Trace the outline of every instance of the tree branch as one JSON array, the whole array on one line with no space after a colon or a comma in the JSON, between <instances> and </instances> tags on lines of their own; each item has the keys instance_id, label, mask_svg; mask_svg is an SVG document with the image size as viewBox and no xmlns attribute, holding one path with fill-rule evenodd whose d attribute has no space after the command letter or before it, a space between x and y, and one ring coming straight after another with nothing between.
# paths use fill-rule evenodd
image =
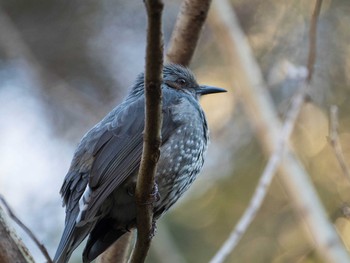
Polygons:
<instances>
[{"instance_id":1,"label":"tree branch","mask_svg":"<svg viewBox=\"0 0 350 263\"><path fill-rule=\"evenodd\" d=\"M42 253L46 259L48 263L53 263L53 262L45 246L39 241L31 230L16 216L10 207L7 203L3 196L0 195L0 200L5 207L7 211L9 216L23 229L34 242Z\"/></svg>"},{"instance_id":2,"label":"tree branch","mask_svg":"<svg viewBox=\"0 0 350 263\"><path fill-rule=\"evenodd\" d=\"M308 74L307 79L308 83L310 83L312 79L313 75L316 57L316 53L317 49L316 50L317 32L317 28L318 22L317 24L318 19L321 9L322 4L322 0L316 0L315 6L311 19L310 23L309 38L309 51L307 64Z\"/></svg>"},{"instance_id":3,"label":"tree branch","mask_svg":"<svg viewBox=\"0 0 350 263\"><path fill-rule=\"evenodd\" d=\"M330 109L330 125L329 132L328 141L332 147L332 148L341 168L343 173L348 180L350 180L350 174L348 166L345 160L341 144L339 139L338 130L338 107L334 105L332 105Z\"/></svg>"},{"instance_id":4,"label":"tree branch","mask_svg":"<svg viewBox=\"0 0 350 263\"><path fill-rule=\"evenodd\" d=\"M14 230L10 228L5 219L5 214L0 205L0 262L17 262L30 263L34 263L34 260L28 250L22 242L17 236ZM10 215L14 215L5 202L4 204ZM5 200L1 197L2 203Z\"/></svg>"},{"instance_id":5,"label":"tree branch","mask_svg":"<svg viewBox=\"0 0 350 263\"><path fill-rule=\"evenodd\" d=\"M143 151L139 173L137 181L135 196L137 203L137 238L135 247L132 254L130 262L135 263L145 262L144 261L149 249L151 240L154 234L153 217L153 203L155 199L156 190L155 181L155 176L157 164L160 154L162 115L161 92L163 58L163 41L161 28L162 22L163 1L159 0L146 0L145 3L147 11L148 22L147 39L146 59L145 80L145 94L146 98L145 109L145 125Z\"/></svg>"},{"instance_id":6,"label":"tree branch","mask_svg":"<svg viewBox=\"0 0 350 263\"><path fill-rule=\"evenodd\" d=\"M177 19L168 48L166 58L167 62L181 64L185 66L189 65L195 49L204 23L210 6L211 0L184 0L180 8L180 12ZM102 257L100 263L108 263L109 261L102 260Z\"/></svg>"},{"instance_id":7,"label":"tree branch","mask_svg":"<svg viewBox=\"0 0 350 263\"><path fill-rule=\"evenodd\" d=\"M166 59L169 63L170 62L187 66L189 65L197 44L203 25L206 19L211 2L211 0L184 0L180 8L180 12L177 19L168 48Z\"/></svg>"},{"instance_id":8,"label":"tree branch","mask_svg":"<svg viewBox=\"0 0 350 263\"><path fill-rule=\"evenodd\" d=\"M128 257L128 251L131 244L132 240L133 231L131 231L126 233L122 236L99 257L97 261L99 263L105 263L126 262Z\"/></svg>"},{"instance_id":9,"label":"tree branch","mask_svg":"<svg viewBox=\"0 0 350 263\"><path fill-rule=\"evenodd\" d=\"M348 255L333 227L327 219L326 213L310 181L306 172L291 150L287 146L281 146L281 129L281 125L277 117L263 80L261 72L251 53L248 42L240 28L234 13L227 0L216 0L215 5L215 14L211 17L218 37L221 41L223 51L230 61L232 72L236 72L242 87L240 93L251 122L257 130L257 135L267 155L272 156L264 174L268 174L258 190L257 195L262 198L267 187L266 183L272 180L273 174L283 156L281 152L286 151L283 160L283 164L278 167L282 176L283 182L291 197L296 209L305 221L317 245L318 252L331 262L350 262ZM310 70L306 85L299 93L294 100L293 111L288 118L293 121L288 121L284 127L286 137L291 133L294 123L305 97L305 90L312 76L312 70ZM233 241L228 241L211 262L222 262L235 244L242 233L233 233ZM314 38L310 43L311 51L308 63L309 68L313 67L316 42ZM274 156L275 151L280 151L282 156ZM261 206L253 200L253 207ZM245 227L247 223L240 223L239 227ZM317 3L315 10L320 9L320 3ZM254 216L254 209L248 213ZM315 27L309 32L317 32ZM316 10L313 17L317 20ZM263 202L260 198L258 202ZM313 38L311 33L309 37Z\"/></svg>"}]
</instances>

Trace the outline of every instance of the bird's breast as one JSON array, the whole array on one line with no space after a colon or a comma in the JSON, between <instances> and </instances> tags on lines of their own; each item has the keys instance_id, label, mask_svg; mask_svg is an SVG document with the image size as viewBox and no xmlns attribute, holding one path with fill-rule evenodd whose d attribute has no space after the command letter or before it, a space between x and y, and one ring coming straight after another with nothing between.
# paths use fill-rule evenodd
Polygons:
<instances>
[{"instance_id":1,"label":"bird's breast","mask_svg":"<svg viewBox=\"0 0 350 263\"><path fill-rule=\"evenodd\" d=\"M200 112L191 105L184 102L181 108L176 109L173 113L175 117L181 124L171 135L167 141L162 145L160 158L158 164L156 179L160 195L160 199L156 205L156 216L168 210L189 187L195 179L200 171L203 165L208 143L206 123L200 114ZM178 116L178 111L182 112Z\"/></svg>"}]
</instances>

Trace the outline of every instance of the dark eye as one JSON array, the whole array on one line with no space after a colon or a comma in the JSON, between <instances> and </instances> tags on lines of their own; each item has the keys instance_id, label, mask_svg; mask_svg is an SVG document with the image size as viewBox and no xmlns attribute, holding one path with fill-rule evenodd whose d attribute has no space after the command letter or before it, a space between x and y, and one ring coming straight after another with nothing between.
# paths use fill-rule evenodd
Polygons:
<instances>
[{"instance_id":1,"label":"dark eye","mask_svg":"<svg viewBox=\"0 0 350 263\"><path fill-rule=\"evenodd\" d=\"M181 85L185 85L186 84L186 80L182 78L179 78L177 81L177 83Z\"/></svg>"}]
</instances>

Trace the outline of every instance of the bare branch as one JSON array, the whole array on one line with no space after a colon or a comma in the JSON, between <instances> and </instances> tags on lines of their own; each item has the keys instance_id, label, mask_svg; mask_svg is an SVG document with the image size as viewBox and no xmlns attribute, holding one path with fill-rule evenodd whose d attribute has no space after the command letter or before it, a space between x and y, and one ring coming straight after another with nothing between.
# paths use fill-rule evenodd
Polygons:
<instances>
[{"instance_id":1,"label":"bare branch","mask_svg":"<svg viewBox=\"0 0 350 263\"><path fill-rule=\"evenodd\" d=\"M34 260L25 246L15 233L15 231L9 227L5 220L4 216L4 212L0 206L0 262L8 263L13 262L34 263Z\"/></svg>"},{"instance_id":2,"label":"bare branch","mask_svg":"<svg viewBox=\"0 0 350 263\"><path fill-rule=\"evenodd\" d=\"M243 219L239 223L237 232L233 231L231 236L232 240L228 240L213 259L212 263L222 262L235 245L256 213L260 205L277 167L282 176L283 182L291 197L296 209L305 221L316 242L319 253L330 262L350 262L349 257L334 229L328 220L323 207L305 171L287 144L287 140L292 132L296 118L304 101L305 91L313 74L309 74L309 78L293 100L293 105L282 130L266 88L259 68L251 53L248 42L240 28L234 13L227 0L217 0L214 7L216 12L210 18L220 41L225 54L229 58L232 72L236 72L235 77L239 76L242 100L250 119L257 131L258 136L267 155L271 156L270 160L255 194L256 198L251 201L251 205ZM310 68L313 68L316 42L314 38L310 48ZM313 21L317 21L316 10L313 16ZM316 32L316 24L313 28L310 32ZM321 9L317 2L315 9ZM310 39L317 35L310 33ZM282 164L278 166L282 159Z\"/></svg>"},{"instance_id":3,"label":"bare branch","mask_svg":"<svg viewBox=\"0 0 350 263\"><path fill-rule=\"evenodd\" d=\"M137 182L135 195L137 203L137 238L135 247L130 260L133 263L139 263L144 261L149 249L151 240L154 234L153 223L153 204L155 197L156 188L154 179L158 160L160 155L161 133L162 115L161 111L162 107L161 100L162 93L161 92L163 58L163 40L161 28L162 22L163 1L159 0L146 0L145 3L147 11L148 21L146 58L145 81L146 110L144 140L142 158Z\"/></svg>"},{"instance_id":4,"label":"bare branch","mask_svg":"<svg viewBox=\"0 0 350 263\"><path fill-rule=\"evenodd\" d=\"M287 117L282 128L279 138L277 140L277 148L270 157L268 162L261 176L256 189L250 201L249 205L228 238L220 249L210 263L220 263L232 252L251 223L253 221L265 198L269 187L276 172L285 153L289 139L292 133L298 116L304 100L304 84L299 93L293 98L291 107L287 114Z\"/></svg>"},{"instance_id":5,"label":"bare branch","mask_svg":"<svg viewBox=\"0 0 350 263\"><path fill-rule=\"evenodd\" d=\"M345 160L343 152L338 133L338 107L334 105L332 105L330 109L330 124L328 141L332 147L332 148L341 168L343 173L346 177L349 181L350 179L350 174L349 169Z\"/></svg>"},{"instance_id":6,"label":"bare branch","mask_svg":"<svg viewBox=\"0 0 350 263\"><path fill-rule=\"evenodd\" d=\"M313 75L316 57L316 53L317 27L317 22L320 12L322 4L322 0L317 0L315 4L315 6L311 19L310 23L309 38L309 51L307 64L308 74L307 79L308 83L310 83L312 79Z\"/></svg>"},{"instance_id":7,"label":"bare branch","mask_svg":"<svg viewBox=\"0 0 350 263\"><path fill-rule=\"evenodd\" d=\"M206 19L207 15L211 2L211 0L184 0L181 6L180 11L172 35L169 45L167 53L166 60L170 62L187 66L189 65L197 44L203 25Z\"/></svg>"},{"instance_id":8,"label":"bare branch","mask_svg":"<svg viewBox=\"0 0 350 263\"><path fill-rule=\"evenodd\" d=\"M211 263L216 263L223 262L230 252L234 250L234 249L249 226L254 219L266 196L268 189L283 158L291 135L294 129L296 121L305 99L305 96L308 85L307 83L302 83L297 94L292 98L291 106L286 115L286 117L279 136L276 143L277 147L270 157L268 162L261 176L256 189L245 212L220 250L211 261Z\"/></svg>"},{"instance_id":9,"label":"bare branch","mask_svg":"<svg viewBox=\"0 0 350 263\"><path fill-rule=\"evenodd\" d=\"M127 260L129 248L131 244L133 231L126 233L122 236L111 246L98 258L97 262L100 263L105 263L126 262Z\"/></svg>"},{"instance_id":10,"label":"bare branch","mask_svg":"<svg viewBox=\"0 0 350 263\"><path fill-rule=\"evenodd\" d=\"M34 242L38 247L46 259L48 263L52 263L53 262L51 258L44 245L40 243L40 242L29 228L14 214L12 210L7 203L3 196L0 195L0 200L6 209L8 214L10 217L12 219L23 229ZM27 250L26 252L28 254L29 254Z\"/></svg>"}]
</instances>

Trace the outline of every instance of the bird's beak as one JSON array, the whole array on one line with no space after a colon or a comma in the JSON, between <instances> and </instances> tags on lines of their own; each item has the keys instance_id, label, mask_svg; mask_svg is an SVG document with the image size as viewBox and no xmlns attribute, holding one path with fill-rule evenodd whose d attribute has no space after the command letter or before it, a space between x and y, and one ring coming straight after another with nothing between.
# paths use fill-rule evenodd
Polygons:
<instances>
[{"instance_id":1,"label":"bird's beak","mask_svg":"<svg viewBox=\"0 0 350 263\"><path fill-rule=\"evenodd\" d=\"M227 92L227 90L220 88L211 86L201 85L196 91L197 95L204 95L208 94L217 93Z\"/></svg>"}]
</instances>

